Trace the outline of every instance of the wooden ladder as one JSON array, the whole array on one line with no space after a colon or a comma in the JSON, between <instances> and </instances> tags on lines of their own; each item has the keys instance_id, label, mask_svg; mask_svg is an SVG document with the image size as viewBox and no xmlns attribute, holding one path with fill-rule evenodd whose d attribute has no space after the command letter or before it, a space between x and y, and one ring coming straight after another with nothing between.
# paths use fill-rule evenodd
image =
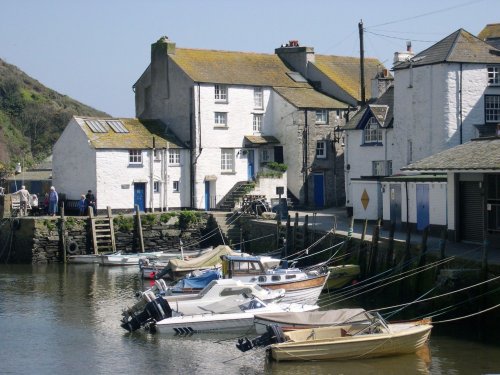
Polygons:
<instances>
[{"instance_id":1,"label":"wooden ladder","mask_svg":"<svg viewBox=\"0 0 500 375\"><path fill-rule=\"evenodd\" d=\"M113 219L111 211L111 207L107 206L107 215L103 217L94 216L93 211L91 207L89 207L89 218L91 222L91 226L92 242L95 254L98 254L102 252L116 252L116 247L113 224Z\"/></svg>"}]
</instances>

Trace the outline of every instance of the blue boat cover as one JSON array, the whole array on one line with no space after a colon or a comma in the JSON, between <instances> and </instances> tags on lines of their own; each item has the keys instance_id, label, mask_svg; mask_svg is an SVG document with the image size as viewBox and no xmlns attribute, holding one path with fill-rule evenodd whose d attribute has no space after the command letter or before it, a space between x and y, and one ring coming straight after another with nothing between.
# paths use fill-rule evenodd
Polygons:
<instances>
[{"instance_id":1,"label":"blue boat cover","mask_svg":"<svg viewBox=\"0 0 500 375\"><path fill-rule=\"evenodd\" d=\"M213 280L221 278L222 276L220 269L211 269L203 272L201 275L197 276L187 277L180 280L171 288L175 291L180 291L185 288L193 288L202 289L206 286Z\"/></svg>"}]
</instances>

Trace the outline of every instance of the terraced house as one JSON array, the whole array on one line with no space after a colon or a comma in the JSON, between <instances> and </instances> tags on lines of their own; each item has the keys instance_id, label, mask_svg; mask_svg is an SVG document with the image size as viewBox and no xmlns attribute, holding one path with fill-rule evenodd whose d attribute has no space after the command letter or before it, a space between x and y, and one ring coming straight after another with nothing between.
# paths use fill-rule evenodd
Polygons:
<instances>
[{"instance_id":1,"label":"terraced house","mask_svg":"<svg viewBox=\"0 0 500 375\"><path fill-rule=\"evenodd\" d=\"M278 196L276 188L281 187L302 203L319 207L336 204L332 168L335 155L331 147L335 126L341 124L341 116L349 105L314 88L302 74L288 65L276 54L267 54L176 48L175 43L164 37L152 45L151 62L134 86L136 97L136 116L141 119L159 119L188 146L191 154L189 179L180 182L189 186L192 207L202 209L220 208L238 187L249 181L256 182L246 192L265 195L269 200ZM269 168L271 162L284 163L289 169L279 179Z\"/></svg>"}]
</instances>

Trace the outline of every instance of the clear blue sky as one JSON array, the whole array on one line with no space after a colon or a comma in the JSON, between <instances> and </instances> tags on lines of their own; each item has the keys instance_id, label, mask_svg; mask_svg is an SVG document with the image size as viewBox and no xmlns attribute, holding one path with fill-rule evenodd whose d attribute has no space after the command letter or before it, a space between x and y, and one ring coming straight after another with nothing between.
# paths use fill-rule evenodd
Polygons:
<instances>
[{"instance_id":1,"label":"clear blue sky","mask_svg":"<svg viewBox=\"0 0 500 375\"><path fill-rule=\"evenodd\" d=\"M363 19L365 29L365 56L377 58L390 68L394 51L405 51L405 40L412 40L413 50L417 53L460 28L477 35L486 24L500 22L500 0L446 0L394 1L274 0L73 0L0 0L0 58L16 66L48 87L116 117L133 117L135 113L132 86L150 63L150 45L164 35L176 42L178 47L274 53L274 49L290 39L300 40L300 45L314 47L316 53L359 57L358 22Z\"/></svg>"}]
</instances>

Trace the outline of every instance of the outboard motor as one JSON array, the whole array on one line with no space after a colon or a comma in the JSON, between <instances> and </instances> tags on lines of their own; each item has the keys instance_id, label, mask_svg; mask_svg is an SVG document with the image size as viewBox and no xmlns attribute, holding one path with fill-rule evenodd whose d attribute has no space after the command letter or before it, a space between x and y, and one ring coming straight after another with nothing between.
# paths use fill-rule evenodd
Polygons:
<instances>
[{"instance_id":1,"label":"outboard motor","mask_svg":"<svg viewBox=\"0 0 500 375\"><path fill-rule=\"evenodd\" d=\"M172 310L168 303L165 299L160 296L153 300L147 303L142 313L137 314L133 314L129 320L122 323L120 326L130 332L132 332L153 321L156 322L168 318L172 316Z\"/></svg>"},{"instance_id":2,"label":"outboard motor","mask_svg":"<svg viewBox=\"0 0 500 375\"><path fill-rule=\"evenodd\" d=\"M259 347L266 347L272 344L284 342L286 341L282 328L275 324L273 324L266 327L267 332L260 336L252 340L245 337L244 339L238 339L236 346L240 351L245 352L254 348Z\"/></svg>"}]
</instances>

